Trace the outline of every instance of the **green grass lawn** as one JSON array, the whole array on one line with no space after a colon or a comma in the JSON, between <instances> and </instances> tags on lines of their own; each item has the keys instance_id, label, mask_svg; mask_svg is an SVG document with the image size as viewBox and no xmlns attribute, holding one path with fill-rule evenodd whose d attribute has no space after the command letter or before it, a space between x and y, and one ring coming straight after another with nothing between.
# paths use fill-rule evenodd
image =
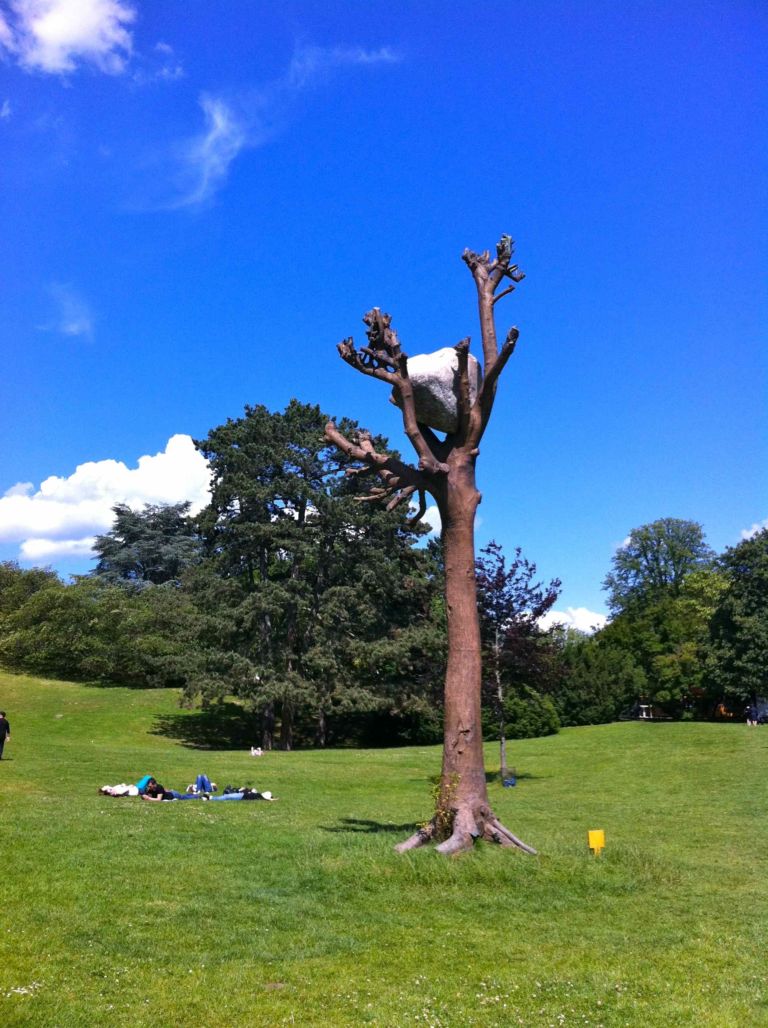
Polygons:
<instances>
[{"instance_id":1,"label":"green grass lawn","mask_svg":"<svg viewBox=\"0 0 768 1028\"><path fill-rule=\"evenodd\" d=\"M492 802L506 824L541 852L538 858L486 845L453 861L425 849L397 857L392 848L429 814L431 778L439 769L439 748L277 753L253 760L245 750L195 750L167 733L178 712L176 693L92 687L0 674L0 708L7 708L14 735L0 767L0 1024L6 1026L465 1025L768 1025L768 923L767 828L768 729L740 725L627 723L563 731L559 736L511 744L520 781L514 790L490 784ZM250 782L279 796L279 803L150 803L99 796L98 786L154 773L167 786L182 788L201 770L221 784ZM604 828L607 848L598 860L585 848L588 828ZM487 746L487 767L496 767L497 749Z\"/></svg>"}]
</instances>

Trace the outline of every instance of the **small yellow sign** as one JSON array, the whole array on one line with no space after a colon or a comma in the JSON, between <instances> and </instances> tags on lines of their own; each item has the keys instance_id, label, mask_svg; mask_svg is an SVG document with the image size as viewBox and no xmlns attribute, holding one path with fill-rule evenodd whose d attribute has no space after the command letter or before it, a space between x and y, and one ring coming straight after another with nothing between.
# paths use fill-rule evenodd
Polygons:
<instances>
[{"instance_id":1,"label":"small yellow sign","mask_svg":"<svg viewBox=\"0 0 768 1028\"><path fill-rule=\"evenodd\" d=\"M588 830L588 845L595 855L599 855L605 844L605 834L604 830Z\"/></svg>"}]
</instances>

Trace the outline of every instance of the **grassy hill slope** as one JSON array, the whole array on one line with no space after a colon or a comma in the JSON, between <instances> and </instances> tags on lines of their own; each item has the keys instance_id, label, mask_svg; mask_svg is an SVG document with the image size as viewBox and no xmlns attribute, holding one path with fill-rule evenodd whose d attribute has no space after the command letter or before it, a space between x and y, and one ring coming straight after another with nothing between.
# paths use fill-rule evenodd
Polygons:
<instances>
[{"instance_id":1,"label":"grassy hill slope","mask_svg":"<svg viewBox=\"0 0 768 1028\"><path fill-rule=\"evenodd\" d=\"M768 1025L766 978L768 729L740 725L628 723L563 731L559 736L513 743L511 756L521 778L513 790L491 783L492 800L503 821L540 851L538 859L484 845L452 862L426 850L396 857L391 848L429 813L431 778L439 769L439 748L277 753L253 760L245 750L196 750L180 740L200 735L200 716L179 711L175 693L93 687L0 674L0 708L7 708L14 736L0 765L2 916L0 923L0 1022L4 1025L447 1025ZM154 773L165 785L182 788L202 770L221 785L251 783L280 797L277 803L150 803L99 796L98 786ZM587 828L605 828L607 848L598 860L585 849ZM487 747L488 768L496 767L496 747Z\"/></svg>"}]
</instances>

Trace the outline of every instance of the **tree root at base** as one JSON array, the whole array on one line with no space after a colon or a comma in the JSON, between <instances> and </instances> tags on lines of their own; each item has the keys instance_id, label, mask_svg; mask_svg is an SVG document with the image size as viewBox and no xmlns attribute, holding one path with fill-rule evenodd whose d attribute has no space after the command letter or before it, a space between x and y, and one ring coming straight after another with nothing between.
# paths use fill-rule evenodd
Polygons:
<instances>
[{"instance_id":1,"label":"tree root at base","mask_svg":"<svg viewBox=\"0 0 768 1028\"><path fill-rule=\"evenodd\" d=\"M483 804L478 808L463 806L454 810L453 827L451 835L437 846L436 851L444 855L454 855L472 848L479 837L506 847L518 848L531 855L537 855L537 851L516 836L498 820L491 810ZM410 837L395 847L395 852L402 853L420 847L434 840L437 835L437 814L431 821L420 828Z\"/></svg>"}]
</instances>

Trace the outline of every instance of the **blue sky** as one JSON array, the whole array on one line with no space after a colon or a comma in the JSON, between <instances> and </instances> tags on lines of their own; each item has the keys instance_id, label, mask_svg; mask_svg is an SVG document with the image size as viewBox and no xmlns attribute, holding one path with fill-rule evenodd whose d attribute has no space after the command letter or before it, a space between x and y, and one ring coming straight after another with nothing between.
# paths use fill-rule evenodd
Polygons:
<instances>
[{"instance_id":1,"label":"blue sky","mask_svg":"<svg viewBox=\"0 0 768 1028\"><path fill-rule=\"evenodd\" d=\"M768 10L762 2L521 2L511 5L382 2L282 3L194 0L0 0L0 342L5 380L0 421L0 558L85 571L89 538L106 527L112 502L204 501L206 476L189 442L255 402L281 409L293 396L386 433L406 452L408 444L382 385L357 375L339 360L334 345L346 335L362 336L361 314L374 304L391 312L406 353L426 352L478 334L472 281L460 258L463 248L484 249L509 231L527 279L497 308L500 330L517 323L521 340L504 376L477 470L483 495L477 539L521 547L543 575L564 580L558 608L605 613L601 584L614 551L633 527L666 515L699 520L716 550L732 544L768 517L766 450L766 69Z\"/></svg>"}]
</instances>

